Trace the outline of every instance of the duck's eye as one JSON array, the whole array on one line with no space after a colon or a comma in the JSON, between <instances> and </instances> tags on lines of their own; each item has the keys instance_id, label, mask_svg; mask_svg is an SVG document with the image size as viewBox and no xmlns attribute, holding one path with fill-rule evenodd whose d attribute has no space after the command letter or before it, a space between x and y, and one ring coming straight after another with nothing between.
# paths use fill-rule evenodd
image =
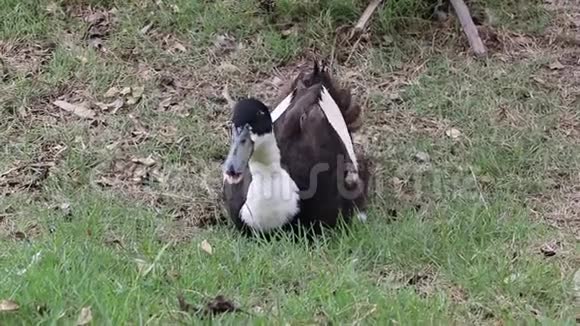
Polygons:
<instances>
[{"instance_id":1,"label":"duck's eye","mask_svg":"<svg viewBox=\"0 0 580 326\"><path fill-rule=\"evenodd\" d=\"M247 141L246 139L242 139L241 142L242 145L245 145Z\"/></svg>"}]
</instances>

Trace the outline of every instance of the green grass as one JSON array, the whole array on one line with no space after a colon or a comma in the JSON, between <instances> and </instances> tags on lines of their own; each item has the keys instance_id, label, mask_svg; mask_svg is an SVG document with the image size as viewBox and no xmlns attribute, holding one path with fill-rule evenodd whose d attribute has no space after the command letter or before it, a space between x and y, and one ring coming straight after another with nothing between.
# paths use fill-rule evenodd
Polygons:
<instances>
[{"instance_id":1,"label":"green grass","mask_svg":"<svg viewBox=\"0 0 580 326\"><path fill-rule=\"evenodd\" d=\"M335 48L335 29L357 19L366 1L278 1L273 13L267 15L255 1L139 1L56 1L56 11L32 1L0 0L0 38L15 47L1 54L0 107L0 175L19 165L24 169L13 175L20 184L42 175L33 163L55 162L33 188L21 189L0 185L0 299L14 300L21 306L17 312L0 312L0 325L74 324L82 308L91 306L94 325L202 323L201 316L180 310L178 296L197 306L220 294L237 302L244 312L214 316L218 324L496 324L574 324L576 316L573 305L572 274L580 266L572 229L552 227L541 217L549 213L549 206L531 207L529 199L566 190L580 167L577 139L568 136L559 119L573 109L560 93L534 82L535 77L549 78L544 65L550 58L549 50L526 60L503 61L493 56L480 62L456 53L461 34L453 35L444 49L424 41L418 31L438 28L426 19L429 10L423 1L391 1L374 16L369 40L355 47ZM224 218L219 198L220 165L229 144L224 126L229 114L219 94L226 83L234 96L255 95L271 101L268 82L275 68L284 71L312 51L324 56L335 53L338 77L353 85L358 100L365 104L365 135L378 167L368 222L329 232L312 243L283 238L269 242L241 237ZM126 105L115 114L98 110L99 121L85 121L58 110L50 103L61 96L70 102L112 102L103 95L110 87L143 86L146 90L137 105ZM500 12L499 27L521 31L538 31L549 15L533 2L474 1L477 10ZM94 10L118 8L104 43L106 53L89 47L82 38L89 3ZM115 167L115 162L152 155L156 162L145 181L133 184L129 168ZM227 33L243 46L229 54L215 54L214 40ZM28 64L40 55L29 47L54 43L54 47L35 70ZM557 239L564 249L547 258L538 250L543 243ZM160 110L158 104L169 95L184 108ZM113 187L98 186L102 177L119 178ZM425 164L413 159L419 151L430 155ZM212 245L212 255L199 248L204 239ZM445 135L451 127L462 133L456 140ZM188 48L185 52L170 50L175 41ZM153 23L145 36L138 31ZM299 32L286 36L293 25Z\"/></svg>"}]
</instances>

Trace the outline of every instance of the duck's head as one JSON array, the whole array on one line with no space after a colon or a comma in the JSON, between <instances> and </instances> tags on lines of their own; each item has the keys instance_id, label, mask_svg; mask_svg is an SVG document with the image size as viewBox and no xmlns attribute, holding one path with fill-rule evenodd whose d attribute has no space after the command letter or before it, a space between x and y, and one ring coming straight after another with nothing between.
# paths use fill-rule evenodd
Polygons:
<instances>
[{"instance_id":1,"label":"duck's head","mask_svg":"<svg viewBox=\"0 0 580 326\"><path fill-rule=\"evenodd\" d=\"M260 146L264 139L273 134L273 128L272 119L268 108L265 104L258 100L252 98L241 100L235 104L233 111L230 150L223 167L224 177L227 182L231 184L239 183L242 179L243 175L254 152Z\"/></svg>"}]
</instances>

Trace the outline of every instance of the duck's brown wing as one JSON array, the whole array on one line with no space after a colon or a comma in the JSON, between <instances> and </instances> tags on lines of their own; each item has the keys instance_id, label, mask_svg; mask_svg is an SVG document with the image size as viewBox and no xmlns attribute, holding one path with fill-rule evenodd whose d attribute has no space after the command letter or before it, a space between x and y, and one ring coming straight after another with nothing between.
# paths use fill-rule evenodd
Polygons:
<instances>
[{"instance_id":1,"label":"duck's brown wing","mask_svg":"<svg viewBox=\"0 0 580 326\"><path fill-rule=\"evenodd\" d=\"M320 71L316 65L311 73L302 73L292 83L293 90L281 96L292 98L284 113L280 114L275 124L275 131L282 158L282 163L301 191L302 204L300 218L304 221L320 221L331 226L336 223L339 210L349 217L354 206L362 208L365 206L369 174L367 160L358 153L357 158L363 158L363 164L359 164L359 180L354 187L345 185L346 169L346 162L350 162L346 147L321 108L320 102L323 89L328 91L339 109L348 129L349 134L360 127L360 107L352 100L348 89L339 88L326 71Z\"/></svg>"}]
</instances>

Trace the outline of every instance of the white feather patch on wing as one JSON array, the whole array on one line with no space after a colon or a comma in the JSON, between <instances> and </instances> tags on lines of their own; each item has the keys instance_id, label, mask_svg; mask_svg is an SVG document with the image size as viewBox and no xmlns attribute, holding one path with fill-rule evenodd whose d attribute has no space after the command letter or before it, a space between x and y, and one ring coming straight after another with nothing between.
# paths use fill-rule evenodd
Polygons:
<instances>
[{"instance_id":1,"label":"white feather patch on wing","mask_svg":"<svg viewBox=\"0 0 580 326\"><path fill-rule=\"evenodd\" d=\"M293 97L293 93L290 93L271 113L272 124L273 123L286 111L292 101Z\"/></svg>"},{"instance_id":2,"label":"white feather patch on wing","mask_svg":"<svg viewBox=\"0 0 580 326\"><path fill-rule=\"evenodd\" d=\"M322 86L321 95L321 99L319 103L320 106L327 118L330 124L337 133L345 146L356 171L358 171L358 163L354 151L354 147L346 125L346 123L336 103L326 88Z\"/></svg>"}]
</instances>

